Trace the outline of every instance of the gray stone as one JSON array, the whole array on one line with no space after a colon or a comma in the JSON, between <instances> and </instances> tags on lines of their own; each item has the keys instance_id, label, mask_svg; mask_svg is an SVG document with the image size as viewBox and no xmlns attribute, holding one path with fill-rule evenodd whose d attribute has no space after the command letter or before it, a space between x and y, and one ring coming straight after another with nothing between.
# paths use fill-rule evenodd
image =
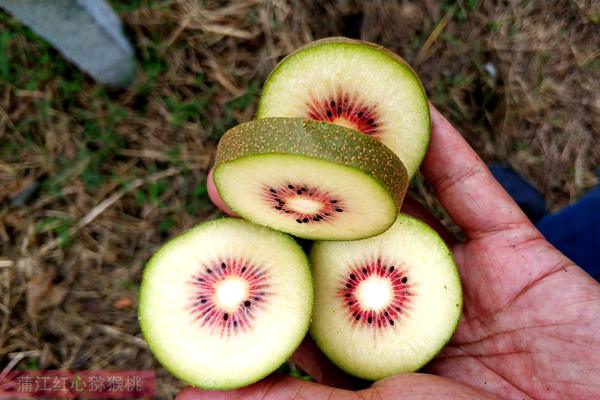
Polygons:
<instances>
[{"instance_id":1,"label":"gray stone","mask_svg":"<svg viewBox=\"0 0 600 400\"><path fill-rule=\"evenodd\" d=\"M43 37L55 47L67 58L100 82L113 86L128 86L133 80L135 73L135 64L132 47L123 34L121 22L108 3L104 0L0 0L0 5L22 21L38 34Z\"/></svg>"}]
</instances>

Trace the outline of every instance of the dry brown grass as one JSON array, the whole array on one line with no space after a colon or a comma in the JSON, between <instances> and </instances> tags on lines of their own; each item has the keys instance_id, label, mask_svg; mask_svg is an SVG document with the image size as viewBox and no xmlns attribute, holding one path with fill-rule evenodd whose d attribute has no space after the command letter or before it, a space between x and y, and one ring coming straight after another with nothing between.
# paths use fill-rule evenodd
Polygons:
<instances>
[{"instance_id":1,"label":"dry brown grass","mask_svg":"<svg viewBox=\"0 0 600 400\"><path fill-rule=\"evenodd\" d=\"M9 32L8 50L13 80L0 84L0 367L37 368L153 368L157 366L140 335L134 308L143 265L151 253L168 237L218 213L207 202L202 183L213 156L216 136L232 124L253 118L257 86L282 56L310 40L331 35L357 36L386 45L403 56L418 70L433 102L452 119L485 160L510 163L544 193L553 210L568 204L598 182L594 171L600 164L600 55L599 8L591 1L482 2L473 10L469 0L447 5L431 0L416 3L378 0L363 3L349 0L329 2L244 0L232 2L166 1L149 3L121 13L145 69L129 92L104 91L70 67L52 67L62 59L4 17L3 27ZM170 398L181 385L160 369L160 397ZM437 206L426 185L418 181L413 192L432 208ZM28 88L32 71L47 68L54 72ZM25 202L10 199L42 184ZM68 91L64 82L77 82L76 90ZM49 63L39 55L48 53Z\"/></svg>"}]
</instances>

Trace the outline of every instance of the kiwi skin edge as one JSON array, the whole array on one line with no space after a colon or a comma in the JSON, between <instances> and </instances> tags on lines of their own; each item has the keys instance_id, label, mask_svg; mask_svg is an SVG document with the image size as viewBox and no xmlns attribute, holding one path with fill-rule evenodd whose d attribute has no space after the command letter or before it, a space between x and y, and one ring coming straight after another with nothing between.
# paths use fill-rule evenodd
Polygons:
<instances>
[{"instance_id":1,"label":"kiwi skin edge","mask_svg":"<svg viewBox=\"0 0 600 400\"><path fill-rule=\"evenodd\" d=\"M406 169L396 154L380 142L355 130L326 122L297 118L275 117L261 119L243 123L231 129L224 134L218 146L215 163L215 176L220 164L247 156L278 153L299 155L317 158L353 168L370 176L378 181L392 197L399 211L408 187L408 177Z\"/></svg>"}]
</instances>

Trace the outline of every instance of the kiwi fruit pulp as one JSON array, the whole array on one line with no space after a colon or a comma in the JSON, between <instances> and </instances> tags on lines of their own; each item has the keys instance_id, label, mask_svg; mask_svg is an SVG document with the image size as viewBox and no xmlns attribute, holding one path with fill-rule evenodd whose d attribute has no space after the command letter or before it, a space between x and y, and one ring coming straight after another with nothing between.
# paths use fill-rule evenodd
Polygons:
<instances>
[{"instance_id":1,"label":"kiwi fruit pulp","mask_svg":"<svg viewBox=\"0 0 600 400\"><path fill-rule=\"evenodd\" d=\"M340 241L316 242L311 250L310 256L315 284L315 304L310 332L320 349L337 365L349 373L362 378L376 380L400 373L416 371L434 357L450 339L458 323L462 306L462 292L459 276L451 252L436 232L422 221L400 213L393 226L381 235L358 241Z\"/></svg>"},{"instance_id":2,"label":"kiwi fruit pulp","mask_svg":"<svg viewBox=\"0 0 600 400\"><path fill-rule=\"evenodd\" d=\"M166 243L150 260L145 268L140 293L139 318L143 334L151 350L162 365L178 378L192 385L212 389L231 389L248 385L276 370L296 349L307 332L313 303L313 287L307 258L300 246L288 235L238 219L224 218L199 225Z\"/></svg>"},{"instance_id":3,"label":"kiwi fruit pulp","mask_svg":"<svg viewBox=\"0 0 600 400\"><path fill-rule=\"evenodd\" d=\"M351 129L324 122L293 118L270 118L244 123L226 132L219 143L213 177L216 188L226 205L238 215L250 221L306 239L333 240L348 240L364 238L381 233L394 222L407 188L406 170L396 155L382 144Z\"/></svg>"},{"instance_id":4,"label":"kiwi fruit pulp","mask_svg":"<svg viewBox=\"0 0 600 400\"><path fill-rule=\"evenodd\" d=\"M330 122L355 129L382 142L397 154L406 167L409 180L414 176L426 152L430 136L430 125L429 108L424 89L417 75L403 59L381 46L369 42L337 37L312 42L285 57L270 74L263 88L257 112L257 118L281 117L299 117Z\"/></svg>"}]
</instances>

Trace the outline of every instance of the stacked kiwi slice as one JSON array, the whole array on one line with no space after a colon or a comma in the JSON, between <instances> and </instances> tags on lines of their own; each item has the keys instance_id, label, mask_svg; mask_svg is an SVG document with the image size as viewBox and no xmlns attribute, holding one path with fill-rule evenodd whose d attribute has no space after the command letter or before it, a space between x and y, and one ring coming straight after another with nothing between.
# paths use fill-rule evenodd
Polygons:
<instances>
[{"instance_id":1,"label":"stacked kiwi slice","mask_svg":"<svg viewBox=\"0 0 600 400\"><path fill-rule=\"evenodd\" d=\"M139 318L144 337L158 360L175 376L195 386L213 389L232 389L251 384L276 370L297 348L308 331L323 352L342 369L358 377L375 380L400 373L417 370L433 358L454 333L463 305L460 280L451 252L436 232L419 220L399 212L410 179L415 175L427 149L430 133L429 106L419 78L400 57L375 44L343 38L329 38L308 44L283 59L265 82L256 119L235 127L224 134L218 146L213 181L220 198L239 218L225 218L204 223L167 242L151 259L145 269L140 295ZM292 236L314 241L307 256Z\"/></svg>"}]
</instances>

